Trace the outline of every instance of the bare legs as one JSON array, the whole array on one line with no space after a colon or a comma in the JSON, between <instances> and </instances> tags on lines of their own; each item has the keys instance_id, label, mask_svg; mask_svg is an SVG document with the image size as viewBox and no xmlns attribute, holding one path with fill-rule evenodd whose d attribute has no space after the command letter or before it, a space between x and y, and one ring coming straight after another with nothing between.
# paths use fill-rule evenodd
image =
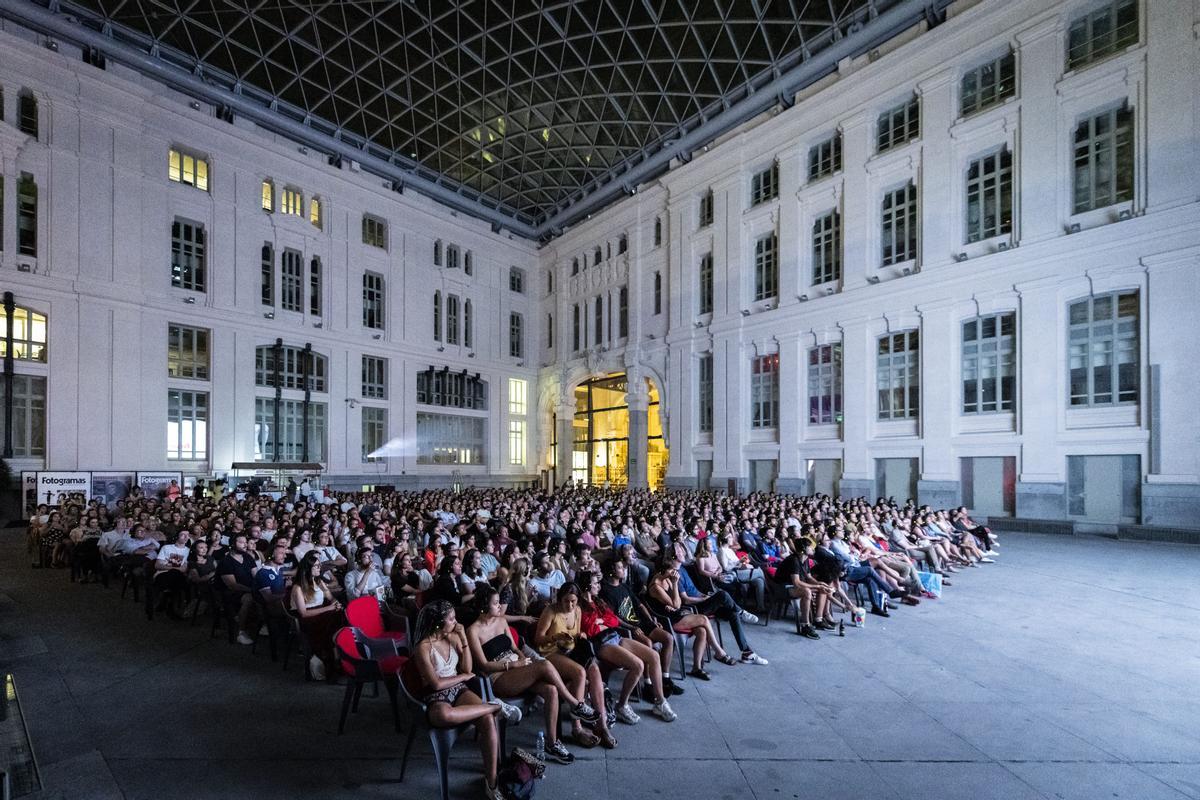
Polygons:
<instances>
[{"instance_id":1,"label":"bare legs","mask_svg":"<svg viewBox=\"0 0 1200 800\"><path fill-rule=\"evenodd\" d=\"M468 690L461 693L453 706L444 702L432 703L428 709L429 723L435 727L446 728L453 727L470 722L474 722L477 730L485 777L489 787L495 787L497 783L499 737L498 730L494 716L500 711L499 706L485 703L477 694Z\"/></svg>"}]
</instances>

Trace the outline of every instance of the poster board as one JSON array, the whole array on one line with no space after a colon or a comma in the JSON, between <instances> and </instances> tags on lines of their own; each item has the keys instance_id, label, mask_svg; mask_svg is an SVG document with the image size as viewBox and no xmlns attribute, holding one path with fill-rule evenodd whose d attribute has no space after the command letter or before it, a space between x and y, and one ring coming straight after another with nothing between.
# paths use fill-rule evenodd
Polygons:
<instances>
[{"instance_id":1,"label":"poster board","mask_svg":"<svg viewBox=\"0 0 1200 800\"><path fill-rule=\"evenodd\" d=\"M167 471L144 472L140 471L136 473L136 482L141 489L144 497L161 499L165 497L166 492L172 480L176 481L182 494L182 473L178 471L173 472Z\"/></svg>"},{"instance_id":2,"label":"poster board","mask_svg":"<svg viewBox=\"0 0 1200 800\"><path fill-rule=\"evenodd\" d=\"M91 473L82 471L38 471L36 475L36 502L57 506L61 504L61 498L66 495L79 493L83 495L85 502L90 499L92 487Z\"/></svg>"},{"instance_id":3,"label":"poster board","mask_svg":"<svg viewBox=\"0 0 1200 800\"><path fill-rule=\"evenodd\" d=\"M23 516L27 519L31 517L36 509L37 504L36 493L37 484L36 471L21 471L21 496L22 500Z\"/></svg>"},{"instance_id":4,"label":"poster board","mask_svg":"<svg viewBox=\"0 0 1200 800\"><path fill-rule=\"evenodd\" d=\"M109 509L115 508L118 502L126 498L135 482L136 473L115 471L111 472L92 472L92 496L103 500Z\"/></svg>"}]
</instances>

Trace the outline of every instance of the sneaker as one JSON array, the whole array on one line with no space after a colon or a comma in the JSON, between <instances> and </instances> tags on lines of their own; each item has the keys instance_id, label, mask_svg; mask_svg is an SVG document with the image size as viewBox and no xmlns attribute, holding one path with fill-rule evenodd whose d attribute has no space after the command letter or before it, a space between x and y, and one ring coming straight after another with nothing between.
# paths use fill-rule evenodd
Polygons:
<instances>
[{"instance_id":1,"label":"sneaker","mask_svg":"<svg viewBox=\"0 0 1200 800\"><path fill-rule=\"evenodd\" d=\"M309 671L311 676L314 681L323 681L326 677L326 672L324 663L319 657L314 655L310 658L309 665Z\"/></svg>"},{"instance_id":2,"label":"sneaker","mask_svg":"<svg viewBox=\"0 0 1200 800\"><path fill-rule=\"evenodd\" d=\"M817 634L814 628L811 624L805 624L797 631L798 635L815 640L820 638L819 634Z\"/></svg>"},{"instance_id":3,"label":"sneaker","mask_svg":"<svg viewBox=\"0 0 1200 800\"><path fill-rule=\"evenodd\" d=\"M980 562L983 563L996 563L993 558L991 558L986 556L982 558L981 557Z\"/></svg>"},{"instance_id":4,"label":"sneaker","mask_svg":"<svg viewBox=\"0 0 1200 800\"><path fill-rule=\"evenodd\" d=\"M877 616L886 617L890 617L891 615L885 607L877 607L872 609L870 613Z\"/></svg>"},{"instance_id":5,"label":"sneaker","mask_svg":"<svg viewBox=\"0 0 1200 800\"><path fill-rule=\"evenodd\" d=\"M632 710L628 704L622 704L615 707L615 716L617 720L623 723L631 725L637 724L641 718Z\"/></svg>"},{"instance_id":6,"label":"sneaker","mask_svg":"<svg viewBox=\"0 0 1200 800\"><path fill-rule=\"evenodd\" d=\"M739 612L739 617L741 621L750 624L755 624L759 622L758 616L742 608Z\"/></svg>"},{"instance_id":7,"label":"sneaker","mask_svg":"<svg viewBox=\"0 0 1200 800\"><path fill-rule=\"evenodd\" d=\"M832 631L837 629L837 625L829 620L820 620L815 623L814 627L821 630Z\"/></svg>"},{"instance_id":8,"label":"sneaker","mask_svg":"<svg viewBox=\"0 0 1200 800\"><path fill-rule=\"evenodd\" d=\"M665 722L674 722L677 718L677 714L671 708L665 698L662 702L654 703L651 713L658 717Z\"/></svg>"},{"instance_id":9,"label":"sneaker","mask_svg":"<svg viewBox=\"0 0 1200 800\"><path fill-rule=\"evenodd\" d=\"M557 740L545 749L545 755L548 760L565 765L573 763L575 758L560 740Z\"/></svg>"},{"instance_id":10,"label":"sneaker","mask_svg":"<svg viewBox=\"0 0 1200 800\"><path fill-rule=\"evenodd\" d=\"M572 718L589 723L596 722L599 718L599 713L585 701L577 704L571 707L568 712Z\"/></svg>"},{"instance_id":11,"label":"sneaker","mask_svg":"<svg viewBox=\"0 0 1200 800\"><path fill-rule=\"evenodd\" d=\"M742 654L741 659L742 663L766 666L769 662L764 658L752 651L747 652Z\"/></svg>"},{"instance_id":12,"label":"sneaker","mask_svg":"<svg viewBox=\"0 0 1200 800\"><path fill-rule=\"evenodd\" d=\"M499 699L493 699L488 703L499 706L500 710L500 715L510 724L517 725L521 720L523 715L520 709Z\"/></svg>"},{"instance_id":13,"label":"sneaker","mask_svg":"<svg viewBox=\"0 0 1200 800\"><path fill-rule=\"evenodd\" d=\"M668 678L663 681L664 694L668 694L671 696L676 696L684 694L685 690L671 679Z\"/></svg>"},{"instance_id":14,"label":"sneaker","mask_svg":"<svg viewBox=\"0 0 1200 800\"><path fill-rule=\"evenodd\" d=\"M505 800L504 796L498 786L490 786L485 777L483 795L486 800Z\"/></svg>"},{"instance_id":15,"label":"sneaker","mask_svg":"<svg viewBox=\"0 0 1200 800\"><path fill-rule=\"evenodd\" d=\"M236 640L238 644L245 645L253 645L256 641L244 632L239 632Z\"/></svg>"}]
</instances>

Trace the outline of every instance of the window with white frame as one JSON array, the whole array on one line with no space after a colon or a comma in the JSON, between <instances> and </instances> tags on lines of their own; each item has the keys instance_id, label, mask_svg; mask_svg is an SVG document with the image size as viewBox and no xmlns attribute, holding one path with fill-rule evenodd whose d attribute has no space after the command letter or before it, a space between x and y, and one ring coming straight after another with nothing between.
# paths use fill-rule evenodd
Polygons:
<instances>
[{"instance_id":1,"label":"window with white frame","mask_svg":"<svg viewBox=\"0 0 1200 800\"><path fill-rule=\"evenodd\" d=\"M699 198L698 227L703 228L712 224L714 217L714 197L712 189L708 188Z\"/></svg>"},{"instance_id":2,"label":"window with white frame","mask_svg":"<svg viewBox=\"0 0 1200 800\"><path fill-rule=\"evenodd\" d=\"M274 306L274 284L275 280L274 251L271 243L264 243L261 249L260 260L260 300L263 305Z\"/></svg>"},{"instance_id":3,"label":"window with white frame","mask_svg":"<svg viewBox=\"0 0 1200 800\"><path fill-rule=\"evenodd\" d=\"M714 302L714 282L713 259L712 253L708 252L701 256L699 267L699 314L709 314L713 312Z\"/></svg>"},{"instance_id":4,"label":"window with white frame","mask_svg":"<svg viewBox=\"0 0 1200 800\"><path fill-rule=\"evenodd\" d=\"M809 411L808 420L810 424L833 424L842 422L842 343L834 343L810 348L808 354L808 389Z\"/></svg>"},{"instance_id":5,"label":"window with white frame","mask_svg":"<svg viewBox=\"0 0 1200 800\"><path fill-rule=\"evenodd\" d=\"M526 420L511 419L509 423L509 464L513 466L524 466L526 459L525 453L526 447Z\"/></svg>"},{"instance_id":6,"label":"window with white frame","mask_svg":"<svg viewBox=\"0 0 1200 800\"><path fill-rule=\"evenodd\" d=\"M626 253L628 249L628 239L627 235L623 233L619 236L618 241L618 255Z\"/></svg>"},{"instance_id":7,"label":"window with white frame","mask_svg":"<svg viewBox=\"0 0 1200 800\"><path fill-rule=\"evenodd\" d=\"M778 197L779 169L777 160L767 168L752 176L751 183L750 204L753 206Z\"/></svg>"},{"instance_id":8,"label":"window with white frame","mask_svg":"<svg viewBox=\"0 0 1200 800\"><path fill-rule=\"evenodd\" d=\"M472 303L470 299L466 299L463 303L463 343L464 347L473 348L473 322Z\"/></svg>"},{"instance_id":9,"label":"window with white frame","mask_svg":"<svg viewBox=\"0 0 1200 800\"><path fill-rule=\"evenodd\" d=\"M458 245L446 245L446 262L445 266L449 269L457 269L460 265L460 251Z\"/></svg>"},{"instance_id":10,"label":"window with white frame","mask_svg":"<svg viewBox=\"0 0 1200 800\"><path fill-rule=\"evenodd\" d=\"M837 210L832 210L814 220L812 231L812 278L814 285L841 280L841 239L840 216Z\"/></svg>"},{"instance_id":11,"label":"window with white frame","mask_svg":"<svg viewBox=\"0 0 1200 800\"><path fill-rule=\"evenodd\" d=\"M655 217L653 240L655 248L662 245L662 222L661 217Z\"/></svg>"},{"instance_id":12,"label":"window with white frame","mask_svg":"<svg viewBox=\"0 0 1200 800\"><path fill-rule=\"evenodd\" d=\"M524 271L515 266L511 266L509 272L509 290L516 293L524 293L525 279Z\"/></svg>"},{"instance_id":13,"label":"window with white frame","mask_svg":"<svg viewBox=\"0 0 1200 800\"><path fill-rule=\"evenodd\" d=\"M361 361L361 396L366 399L387 399L387 371L388 360L382 357L363 355Z\"/></svg>"},{"instance_id":14,"label":"window with white frame","mask_svg":"<svg viewBox=\"0 0 1200 800\"><path fill-rule=\"evenodd\" d=\"M753 300L758 301L776 297L778 289L778 241L776 232L758 238L755 243L754 256L754 289Z\"/></svg>"},{"instance_id":15,"label":"window with white frame","mask_svg":"<svg viewBox=\"0 0 1200 800\"><path fill-rule=\"evenodd\" d=\"M422 404L469 409L482 411L487 409L487 382L481 379L480 374L471 375L464 370L460 372L450 372L448 367L439 370L431 366L426 370L417 373L416 391L416 403Z\"/></svg>"},{"instance_id":16,"label":"window with white frame","mask_svg":"<svg viewBox=\"0 0 1200 800\"><path fill-rule=\"evenodd\" d=\"M283 310L297 312L302 311L303 291L303 265L301 253L290 249L285 249L281 256L280 306Z\"/></svg>"},{"instance_id":17,"label":"window with white frame","mask_svg":"<svg viewBox=\"0 0 1200 800\"><path fill-rule=\"evenodd\" d=\"M299 217L303 217L303 195L301 191L294 187L287 186L283 188L280 194L280 209L281 213Z\"/></svg>"},{"instance_id":18,"label":"window with white frame","mask_svg":"<svg viewBox=\"0 0 1200 800\"><path fill-rule=\"evenodd\" d=\"M435 342L442 342L442 296L440 291L435 291L433 299L433 333Z\"/></svg>"},{"instance_id":19,"label":"window with white frame","mask_svg":"<svg viewBox=\"0 0 1200 800\"><path fill-rule=\"evenodd\" d=\"M275 190L273 182L269 179L263 179L261 186L261 206L264 211L270 212L274 212L275 196Z\"/></svg>"},{"instance_id":20,"label":"window with white frame","mask_svg":"<svg viewBox=\"0 0 1200 800\"><path fill-rule=\"evenodd\" d=\"M207 460L207 442L209 415L209 394L204 392L168 389L167 458L171 460Z\"/></svg>"},{"instance_id":21,"label":"window with white frame","mask_svg":"<svg viewBox=\"0 0 1200 800\"><path fill-rule=\"evenodd\" d=\"M17 242L19 255L36 257L38 232L37 226L38 210L38 187L33 175L27 172L22 172L17 183Z\"/></svg>"},{"instance_id":22,"label":"window with white frame","mask_svg":"<svg viewBox=\"0 0 1200 800\"><path fill-rule=\"evenodd\" d=\"M884 335L877 340L877 370L876 379L878 399L878 419L883 420L917 418L919 414L920 381L919 376L919 331L915 329Z\"/></svg>"},{"instance_id":23,"label":"window with white frame","mask_svg":"<svg viewBox=\"0 0 1200 800\"><path fill-rule=\"evenodd\" d=\"M171 281L173 286L199 292L206 292L206 240L204 226L198 223L176 218L172 224L171 235Z\"/></svg>"},{"instance_id":24,"label":"window with white frame","mask_svg":"<svg viewBox=\"0 0 1200 800\"><path fill-rule=\"evenodd\" d=\"M361 443L362 461L367 462L377 460L369 455L383 447L387 440L387 419L388 413L386 408L363 406L362 410L361 423Z\"/></svg>"},{"instance_id":25,"label":"window with white frame","mask_svg":"<svg viewBox=\"0 0 1200 800\"><path fill-rule=\"evenodd\" d=\"M19 458L45 457L46 453L46 395L47 379L42 376L15 374L12 376L13 394L12 433L13 456ZM0 442L4 439L4 415L0 413Z\"/></svg>"},{"instance_id":26,"label":"window with white frame","mask_svg":"<svg viewBox=\"0 0 1200 800\"><path fill-rule=\"evenodd\" d=\"M208 191L209 180L208 159L172 147L169 151L168 170L168 176L170 181L192 186L203 191Z\"/></svg>"},{"instance_id":27,"label":"window with white frame","mask_svg":"<svg viewBox=\"0 0 1200 800\"><path fill-rule=\"evenodd\" d=\"M581 311L580 306L577 302L573 307L573 351L579 351L581 348Z\"/></svg>"},{"instance_id":28,"label":"window with white frame","mask_svg":"<svg viewBox=\"0 0 1200 800\"><path fill-rule=\"evenodd\" d=\"M446 319L445 338L447 344L455 345L459 344L459 299L457 295L446 295Z\"/></svg>"},{"instance_id":29,"label":"window with white frame","mask_svg":"<svg viewBox=\"0 0 1200 800\"><path fill-rule=\"evenodd\" d=\"M309 283L309 313L314 316L322 316L322 279L321 262L318 256L313 256L310 260Z\"/></svg>"},{"instance_id":30,"label":"window with white frame","mask_svg":"<svg viewBox=\"0 0 1200 800\"><path fill-rule=\"evenodd\" d=\"M310 199L309 210L309 218L310 224L319 229L323 228L322 202L320 198L314 197Z\"/></svg>"},{"instance_id":31,"label":"window with white frame","mask_svg":"<svg viewBox=\"0 0 1200 800\"><path fill-rule=\"evenodd\" d=\"M275 398L258 397L255 401L255 441L254 460L261 461L299 462L304 460L305 415L304 402L300 400L279 399L279 416L277 425L275 414ZM309 402L308 407L308 423L307 428L308 444L307 461L326 461L327 405L320 402Z\"/></svg>"},{"instance_id":32,"label":"window with white frame","mask_svg":"<svg viewBox=\"0 0 1200 800\"><path fill-rule=\"evenodd\" d=\"M919 109L919 98L914 95L899 104L881 113L877 121L877 153L883 153L909 141L918 138L920 134Z\"/></svg>"},{"instance_id":33,"label":"window with white frame","mask_svg":"<svg viewBox=\"0 0 1200 800\"><path fill-rule=\"evenodd\" d=\"M363 303L362 318L363 326L370 329L383 329L385 325L385 283L383 275L366 271L363 276Z\"/></svg>"},{"instance_id":34,"label":"window with white frame","mask_svg":"<svg viewBox=\"0 0 1200 800\"><path fill-rule=\"evenodd\" d=\"M464 252L463 257L464 273L467 275L473 275L473 256L472 251L468 250Z\"/></svg>"},{"instance_id":35,"label":"window with white frame","mask_svg":"<svg viewBox=\"0 0 1200 800\"><path fill-rule=\"evenodd\" d=\"M777 354L754 357L751 364L751 427L755 429L775 428L778 424L779 390L778 378L779 358Z\"/></svg>"},{"instance_id":36,"label":"window with white frame","mask_svg":"<svg viewBox=\"0 0 1200 800\"><path fill-rule=\"evenodd\" d=\"M1140 381L1139 329L1139 298L1137 290L1102 294L1070 303L1068 335L1070 382L1070 406L1075 407L1090 406L1094 407L1138 402Z\"/></svg>"},{"instance_id":37,"label":"window with white frame","mask_svg":"<svg viewBox=\"0 0 1200 800\"><path fill-rule=\"evenodd\" d=\"M509 341L509 349L510 357L517 358L524 358L524 350L523 317L521 314L513 312L510 316Z\"/></svg>"},{"instance_id":38,"label":"window with white frame","mask_svg":"<svg viewBox=\"0 0 1200 800\"><path fill-rule=\"evenodd\" d=\"M1074 155L1073 209L1076 214L1133 200L1134 168L1133 114L1127 104L1101 112L1079 122L1076 126L1073 145Z\"/></svg>"},{"instance_id":39,"label":"window with white frame","mask_svg":"<svg viewBox=\"0 0 1200 800\"><path fill-rule=\"evenodd\" d=\"M966 320L962 325L962 358L963 414L979 414L1012 411L1015 406L1015 357L1016 351L1015 314L1011 312L982 316Z\"/></svg>"},{"instance_id":40,"label":"window with white frame","mask_svg":"<svg viewBox=\"0 0 1200 800\"><path fill-rule=\"evenodd\" d=\"M510 378L508 381L508 394L509 406L508 410L510 415L514 415L523 416L527 414L527 397L528 383L525 379Z\"/></svg>"},{"instance_id":41,"label":"window with white frame","mask_svg":"<svg viewBox=\"0 0 1200 800\"><path fill-rule=\"evenodd\" d=\"M841 133L839 132L812 146L809 151L808 177L811 182L841 171L842 167L842 140Z\"/></svg>"},{"instance_id":42,"label":"window with white frame","mask_svg":"<svg viewBox=\"0 0 1200 800\"><path fill-rule=\"evenodd\" d=\"M210 380L210 366L209 329L193 327L170 323L168 327L168 376L174 378L201 380Z\"/></svg>"},{"instance_id":43,"label":"window with white frame","mask_svg":"<svg viewBox=\"0 0 1200 800\"><path fill-rule=\"evenodd\" d=\"M629 306L629 294L627 285L619 288L618 299L619 306L618 321L618 338L626 338L628 334Z\"/></svg>"},{"instance_id":44,"label":"window with white frame","mask_svg":"<svg viewBox=\"0 0 1200 800\"><path fill-rule=\"evenodd\" d=\"M1014 95L1016 91L1015 68L1015 55L1011 49L1001 56L979 65L965 72L960 82L960 112L963 118L991 107Z\"/></svg>"},{"instance_id":45,"label":"window with white frame","mask_svg":"<svg viewBox=\"0 0 1200 800\"><path fill-rule=\"evenodd\" d=\"M437 465L486 465L486 418L480 417L417 412L417 463Z\"/></svg>"},{"instance_id":46,"label":"window with white frame","mask_svg":"<svg viewBox=\"0 0 1200 800\"><path fill-rule=\"evenodd\" d=\"M915 185L911 181L906 184L886 193L881 204L881 263L886 266L900 263L917 258L918 222L917 194Z\"/></svg>"},{"instance_id":47,"label":"window with white frame","mask_svg":"<svg viewBox=\"0 0 1200 800\"><path fill-rule=\"evenodd\" d=\"M595 298L593 307L594 315L594 342L598 344L604 340L604 297L602 295Z\"/></svg>"},{"instance_id":48,"label":"window with white frame","mask_svg":"<svg viewBox=\"0 0 1200 800\"><path fill-rule=\"evenodd\" d=\"M362 243L381 249L388 249L388 224L380 218L365 212L362 216ZM434 251L434 264L441 260L438 256L437 250L440 246L440 241Z\"/></svg>"},{"instance_id":49,"label":"window with white frame","mask_svg":"<svg viewBox=\"0 0 1200 800\"><path fill-rule=\"evenodd\" d=\"M1098 7L1095 7L1073 20L1068 28L1067 51L1067 70L1076 70L1120 52L1131 45L1136 44L1139 38L1139 16L1137 0L1109 0Z\"/></svg>"},{"instance_id":50,"label":"window with white frame","mask_svg":"<svg viewBox=\"0 0 1200 800\"><path fill-rule=\"evenodd\" d=\"M13 358L17 360L41 363L47 363L47 320L46 316L30 309L18 306L13 310L13 327L12 331L13 347ZM0 359L7 355L8 316L0 310Z\"/></svg>"},{"instance_id":51,"label":"window with white frame","mask_svg":"<svg viewBox=\"0 0 1200 800\"><path fill-rule=\"evenodd\" d=\"M310 390L316 392L327 392L327 360L325 356L310 350L284 345L279 348L279 381L284 389L305 390L304 377L307 369ZM276 377L276 347L272 345L264 345L256 348L255 386L274 389Z\"/></svg>"},{"instance_id":52,"label":"window with white frame","mask_svg":"<svg viewBox=\"0 0 1200 800\"><path fill-rule=\"evenodd\" d=\"M443 262L443 246L441 240L435 240L433 247L433 262L435 266L442 266Z\"/></svg>"},{"instance_id":53,"label":"window with white frame","mask_svg":"<svg viewBox=\"0 0 1200 800\"><path fill-rule=\"evenodd\" d=\"M713 402L714 386L713 369L714 365L712 352L701 355L699 360L697 373L698 379L697 395L698 399L698 430L702 433L711 433L713 429Z\"/></svg>"},{"instance_id":54,"label":"window with white frame","mask_svg":"<svg viewBox=\"0 0 1200 800\"><path fill-rule=\"evenodd\" d=\"M662 313L663 289L663 280L661 271L656 271L654 275L653 294L653 314L658 315Z\"/></svg>"},{"instance_id":55,"label":"window with white frame","mask_svg":"<svg viewBox=\"0 0 1200 800\"><path fill-rule=\"evenodd\" d=\"M18 92L17 115L17 128L37 141L39 132L39 119L37 98L29 88L23 88Z\"/></svg>"},{"instance_id":56,"label":"window with white frame","mask_svg":"<svg viewBox=\"0 0 1200 800\"><path fill-rule=\"evenodd\" d=\"M1012 179L1012 161L1010 151L1005 147L970 161L966 174L966 237L968 244L1004 234L1011 233L1013 200Z\"/></svg>"}]
</instances>

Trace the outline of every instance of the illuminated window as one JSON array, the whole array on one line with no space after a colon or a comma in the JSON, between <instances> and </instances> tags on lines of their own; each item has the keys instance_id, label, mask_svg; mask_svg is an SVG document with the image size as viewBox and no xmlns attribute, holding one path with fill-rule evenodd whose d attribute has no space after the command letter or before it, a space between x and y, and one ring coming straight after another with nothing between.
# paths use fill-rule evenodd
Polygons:
<instances>
[{"instance_id":1,"label":"illuminated window","mask_svg":"<svg viewBox=\"0 0 1200 800\"><path fill-rule=\"evenodd\" d=\"M26 308L16 307L13 313L13 357L18 360L47 363L47 322L45 316ZM7 350L7 316L0 310L0 358L5 357Z\"/></svg>"},{"instance_id":2,"label":"illuminated window","mask_svg":"<svg viewBox=\"0 0 1200 800\"><path fill-rule=\"evenodd\" d=\"M168 174L170 181L190 185L204 191L208 191L208 163L206 159L187 152L172 148L169 152Z\"/></svg>"},{"instance_id":3,"label":"illuminated window","mask_svg":"<svg viewBox=\"0 0 1200 800\"><path fill-rule=\"evenodd\" d=\"M364 215L362 219L362 240L365 244L382 249L387 249L387 223L382 219L369 215ZM435 264L440 259L435 248Z\"/></svg>"},{"instance_id":4,"label":"illuminated window","mask_svg":"<svg viewBox=\"0 0 1200 800\"><path fill-rule=\"evenodd\" d=\"M313 197L310 202L309 215L309 219L310 223L319 229L323 226L321 201L318 197Z\"/></svg>"},{"instance_id":5,"label":"illuminated window","mask_svg":"<svg viewBox=\"0 0 1200 800\"><path fill-rule=\"evenodd\" d=\"M509 413L513 415L525 415L527 412L527 381L522 379L509 378Z\"/></svg>"},{"instance_id":6,"label":"illuminated window","mask_svg":"<svg viewBox=\"0 0 1200 800\"><path fill-rule=\"evenodd\" d=\"M168 324L168 376L176 378L208 380L210 375L209 333L207 329L191 327L175 324Z\"/></svg>"},{"instance_id":7,"label":"illuminated window","mask_svg":"<svg viewBox=\"0 0 1200 800\"><path fill-rule=\"evenodd\" d=\"M779 355L774 354L752 358L751 394L752 428L760 429L777 427L779 414Z\"/></svg>"},{"instance_id":8,"label":"illuminated window","mask_svg":"<svg viewBox=\"0 0 1200 800\"><path fill-rule=\"evenodd\" d=\"M509 464L515 466L521 466L525 465L526 433L526 420L509 420Z\"/></svg>"},{"instance_id":9,"label":"illuminated window","mask_svg":"<svg viewBox=\"0 0 1200 800\"><path fill-rule=\"evenodd\" d=\"M167 446L167 458L171 460L203 460L207 458L207 448L209 397L208 393L170 389L168 393Z\"/></svg>"},{"instance_id":10,"label":"illuminated window","mask_svg":"<svg viewBox=\"0 0 1200 800\"><path fill-rule=\"evenodd\" d=\"M299 190L292 187L285 187L281 192L281 197L280 210L282 213L299 217L303 216L303 195Z\"/></svg>"},{"instance_id":11,"label":"illuminated window","mask_svg":"<svg viewBox=\"0 0 1200 800\"><path fill-rule=\"evenodd\" d=\"M274 185L272 181L265 178L262 182L262 194L261 201L262 209L268 212L274 212Z\"/></svg>"}]
</instances>

